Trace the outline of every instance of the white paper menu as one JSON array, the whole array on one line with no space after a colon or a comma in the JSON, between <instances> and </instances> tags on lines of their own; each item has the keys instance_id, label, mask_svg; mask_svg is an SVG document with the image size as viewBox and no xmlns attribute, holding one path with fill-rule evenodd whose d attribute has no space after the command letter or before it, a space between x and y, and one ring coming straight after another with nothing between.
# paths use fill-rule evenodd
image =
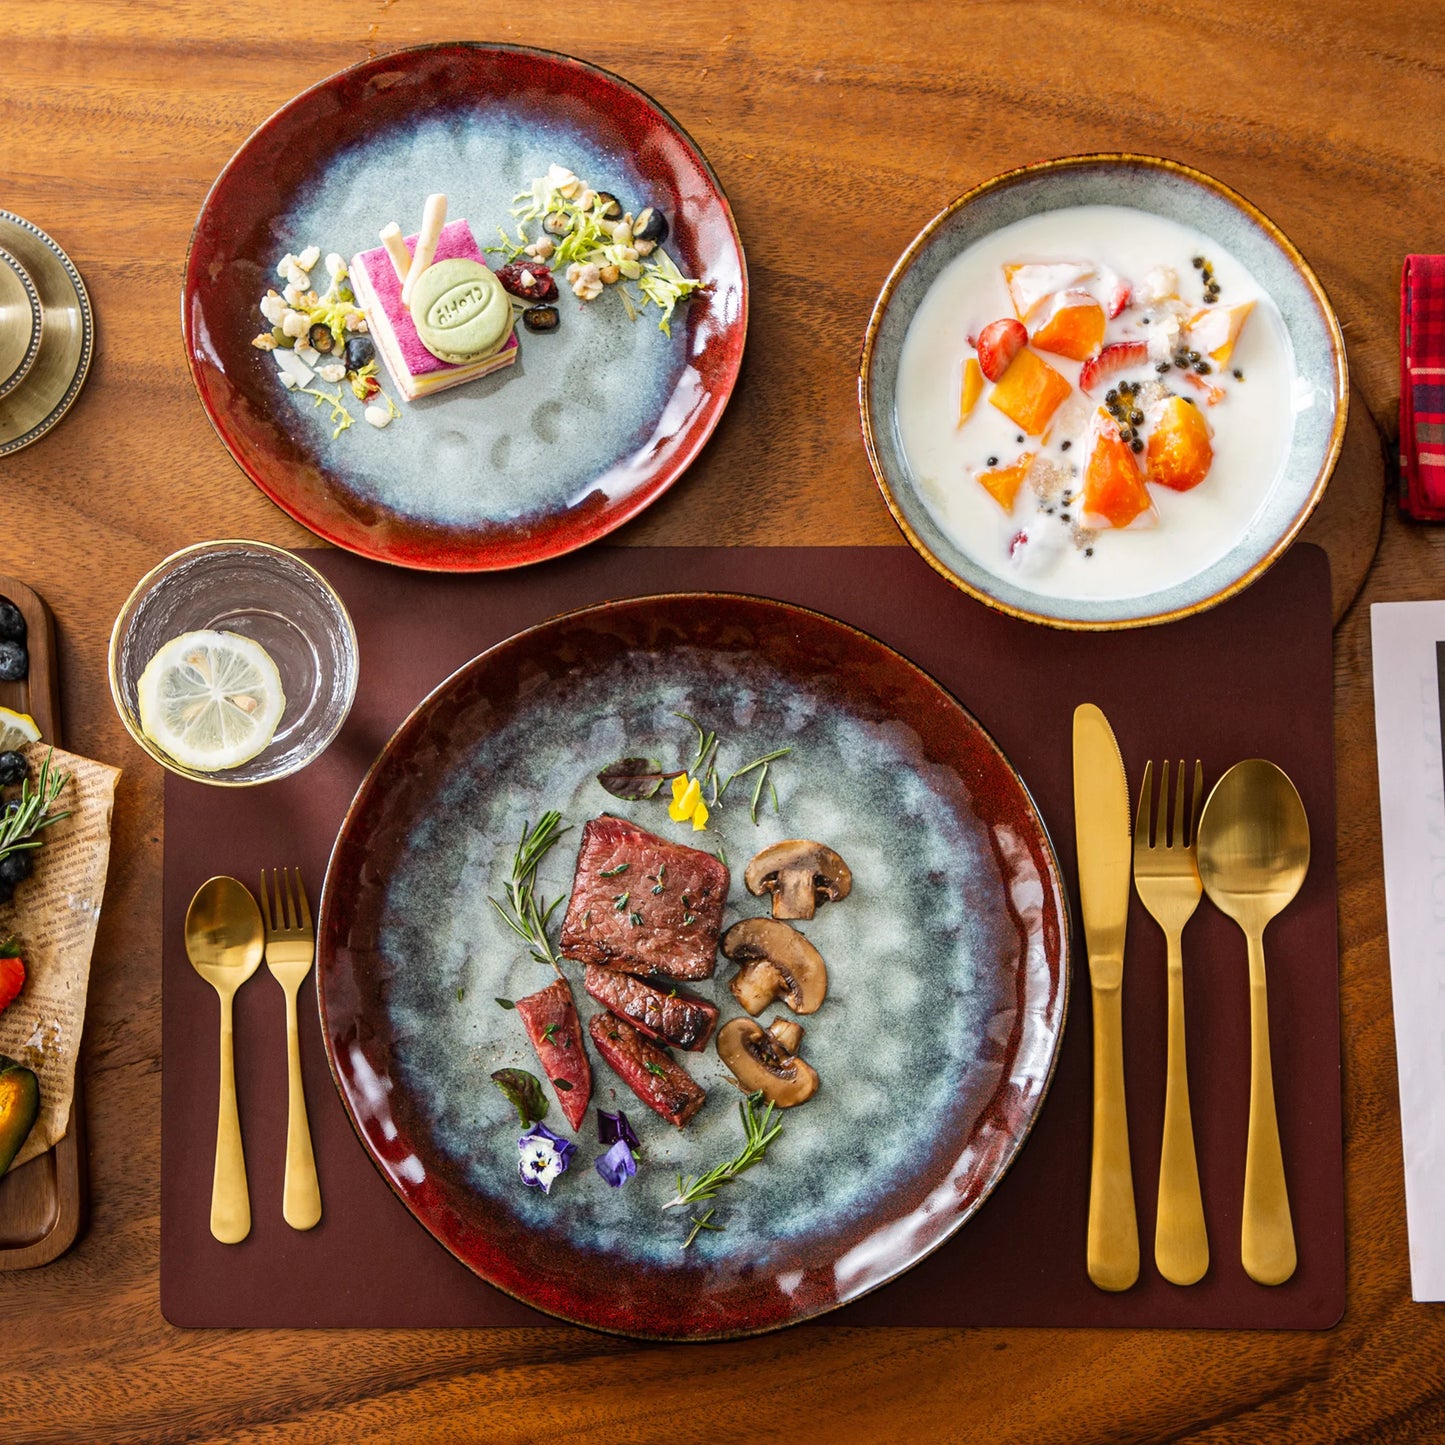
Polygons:
<instances>
[{"instance_id":1,"label":"white paper menu","mask_svg":"<svg viewBox=\"0 0 1445 1445\"><path fill-rule=\"evenodd\" d=\"M1371 609L1374 690L1388 934L1399 1081L1412 1290L1415 1301L1445 1301L1445 753L1441 722L1445 699L1445 601L1375 604Z\"/></svg>"}]
</instances>

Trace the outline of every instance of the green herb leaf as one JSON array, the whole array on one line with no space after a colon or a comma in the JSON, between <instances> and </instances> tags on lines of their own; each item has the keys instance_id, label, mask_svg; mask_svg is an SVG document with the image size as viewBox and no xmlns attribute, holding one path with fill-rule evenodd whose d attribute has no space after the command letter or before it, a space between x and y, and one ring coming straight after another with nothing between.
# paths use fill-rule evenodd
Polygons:
<instances>
[{"instance_id":1,"label":"green herb leaf","mask_svg":"<svg viewBox=\"0 0 1445 1445\"><path fill-rule=\"evenodd\" d=\"M37 836L42 830L70 816L70 811L53 812L53 805L71 777L70 773L56 773L52 767L53 747L41 765L33 790L27 777L22 780L19 796L0 818L0 859L17 852L39 848L46 840Z\"/></svg>"},{"instance_id":2,"label":"green herb leaf","mask_svg":"<svg viewBox=\"0 0 1445 1445\"><path fill-rule=\"evenodd\" d=\"M456 995L458 1003L462 1001L464 997L465 991L464 987L458 987Z\"/></svg>"},{"instance_id":3,"label":"green herb leaf","mask_svg":"<svg viewBox=\"0 0 1445 1445\"><path fill-rule=\"evenodd\" d=\"M596 776L600 785L611 795L630 801L650 799L656 795L665 780L678 774L665 772L657 759L630 756L615 760L604 767ZM601 876L614 876L611 871Z\"/></svg>"},{"instance_id":4,"label":"green herb leaf","mask_svg":"<svg viewBox=\"0 0 1445 1445\"><path fill-rule=\"evenodd\" d=\"M661 1067L650 1060L645 1063L646 1070L651 1074L658 1077L666 1077L666 1070Z\"/></svg>"},{"instance_id":5,"label":"green herb leaf","mask_svg":"<svg viewBox=\"0 0 1445 1445\"><path fill-rule=\"evenodd\" d=\"M721 1225L710 1223L715 1211L715 1207L711 1207L700 1217L690 1217L690 1222L693 1227L680 1248L687 1249L693 1243L699 1232L704 1230L720 1232L725 1228Z\"/></svg>"},{"instance_id":6,"label":"green herb leaf","mask_svg":"<svg viewBox=\"0 0 1445 1445\"><path fill-rule=\"evenodd\" d=\"M572 1083L562 1078L553 1078L551 1081L556 1088L564 1092L568 1092L572 1091L573 1087Z\"/></svg>"},{"instance_id":7,"label":"green herb leaf","mask_svg":"<svg viewBox=\"0 0 1445 1445\"><path fill-rule=\"evenodd\" d=\"M608 878L619 876L627 871L631 864L624 862L611 869L603 870L599 873L599 877Z\"/></svg>"},{"instance_id":8,"label":"green herb leaf","mask_svg":"<svg viewBox=\"0 0 1445 1445\"><path fill-rule=\"evenodd\" d=\"M502 997L495 997L494 1001L503 1008L509 1010L514 1010L516 1006L515 1002L509 999Z\"/></svg>"},{"instance_id":9,"label":"green herb leaf","mask_svg":"<svg viewBox=\"0 0 1445 1445\"><path fill-rule=\"evenodd\" d=\"M521 1123L525 1127L546 1118L549 1106L539 1080L528 1071L515 1068L504 1068L490 1074L492 1080L517 1110Z\"/></svg>"}]
</instances>

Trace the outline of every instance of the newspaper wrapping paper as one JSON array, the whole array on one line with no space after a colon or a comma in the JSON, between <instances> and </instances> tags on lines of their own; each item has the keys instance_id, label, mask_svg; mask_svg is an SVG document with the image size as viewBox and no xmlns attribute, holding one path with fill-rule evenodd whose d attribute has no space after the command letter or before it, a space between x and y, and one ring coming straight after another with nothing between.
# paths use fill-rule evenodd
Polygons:
<instances>
[{"instance_id":1,"label":"newspaper wrapping paper","mask_svg":"<svg viewBox=\"0 0 1445 1445\"><path fill-rule=\"evenodd\" d=\"M40 1083L39 1118L11 1166L15 1168L49 1149L65 1136L71 1105L93 947L108 867L112 807L119 770L55 748L51 767L72 774L54 806L71 814L42 831L45 845L36 851L34 874L16 889L12 903L0 905L0 939L13 935L21 947L27 974L21 993L0 1016L0 1052L35 1071ZM51 746L42 742L25 746L33 786Z\"/></svg>"}]
</instances>

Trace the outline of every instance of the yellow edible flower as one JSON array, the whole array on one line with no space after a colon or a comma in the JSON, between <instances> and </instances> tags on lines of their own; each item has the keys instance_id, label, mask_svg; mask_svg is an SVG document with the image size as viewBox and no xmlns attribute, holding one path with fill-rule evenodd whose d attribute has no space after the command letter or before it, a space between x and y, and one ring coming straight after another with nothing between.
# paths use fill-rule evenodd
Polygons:
<instances>
[{"instance_id":1,"label":"yellow edible flower","mask_svg":"<svg viewBox=\"0 0 1445 1445\"><path fill-rule=\"evenodd\" d=\"M705 830L709 815L708 808L702 799L700 780L681 774L673 779L672 790L673 801L669 806L669 815L675 822L684 822L691 819L694 831Z\"/></svg>"}]
</instances>

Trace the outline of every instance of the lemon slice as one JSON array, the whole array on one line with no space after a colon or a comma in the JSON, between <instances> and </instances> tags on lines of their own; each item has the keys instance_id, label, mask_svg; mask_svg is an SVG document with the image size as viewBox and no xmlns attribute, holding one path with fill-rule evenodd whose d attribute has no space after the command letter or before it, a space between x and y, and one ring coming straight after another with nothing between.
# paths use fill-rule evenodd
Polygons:
<instances>
[{"instance_id":1,"label":"lemon slice","mask_svg":"<svg viewBox=\"0 0 1445 1445\"><path fill-rule=\"evenodd\" d=\"M0 707L0 752L17 749L27 743L39 741L41 737L41 732L31 715L17 712L7 707Z\"/></svg>"},{"instance_id":2,"label":"lemon slice","mask_svg":"<svg viewBox=\"0 0 1445 1445\"><path fill-rule=\"evenodd\" d=\"M211 772L239 766L262 752L272 740L286 705L279 671L267 651L253 640L233 633L204 630L186 633L165 644L149 661L138 682L138 708L142 732L174 760L196 771Z\"/></svg>"}]
</instances>

